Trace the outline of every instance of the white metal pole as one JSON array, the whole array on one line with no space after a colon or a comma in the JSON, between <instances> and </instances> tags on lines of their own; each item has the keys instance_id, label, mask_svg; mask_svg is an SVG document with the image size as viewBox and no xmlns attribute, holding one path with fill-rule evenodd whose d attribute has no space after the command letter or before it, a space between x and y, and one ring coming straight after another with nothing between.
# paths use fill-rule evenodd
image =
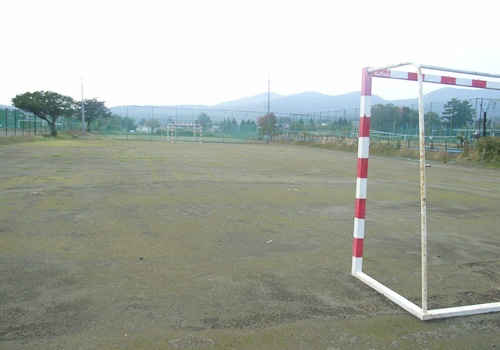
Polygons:
<instances>
[{"instance_id":1,"label":"white metal pole","mask_svg":"<svg viewBox=\"0 0 500 350\"><path fill-rule=\"evenodd\" d=\"M426 314L428 309L427 302L428 289L427 286L427 238L426 211L426 189L425 166L425 125L424 114L423 91L423 80L422 69L420 65L416 65L418 74L419 114L419 126L420 156L420 178L421 200L421 256L422 290L422 310L423 314Z\"/></svg>"}]
</instances>

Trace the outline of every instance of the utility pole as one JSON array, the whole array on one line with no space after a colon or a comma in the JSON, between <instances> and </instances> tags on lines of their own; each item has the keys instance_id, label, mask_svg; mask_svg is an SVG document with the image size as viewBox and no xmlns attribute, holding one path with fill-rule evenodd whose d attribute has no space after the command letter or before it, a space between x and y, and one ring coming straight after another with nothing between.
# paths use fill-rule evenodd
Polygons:
<instances>
[{"instance_id":1,"label":"utility pole","mask_svg":"<svg viewBox=\"0 0 500 350\"><path fill-rule=\"evenodd\" d=\"M82 114L81 119L82 121L82 132L85 132L85 128L84 113L84 103L83 86L83 77L81 77L81 86L82 102L81 101L82 105L81 104Z\"/></svg>"},{"instance_id":2,"label":"utility pole","mask_svg":"<svg viewBox=\"0 0 500 350\"><path fill-rule=\"evenodd\" d=\"M487 113L488 112L484 111L483 118L483 137L486 137L487 135L487 130L486 132L487 126Z\"/></svg>"},{"instance_id":3,"label":"utility pole","mask_svg":"<svg viewBox=\"0 0 500 350\"><path fill-rule=\"evenodd\" d=\"M268 95L267 112L267 118L268 122L267 131L268 135L267 142L268 144L270 140L270 78L269 76L268 83Z\"/></svg>"},{"instance_id":4,"label":"utility pole","mask_svg":"<svg viewBox=\"0 0 500 350\"><path fill-rule=\"evenodd\" d=\"M480 110L481 110L479 119L478 128L478 137L481 133L481 123L482 121L483 133L482 131L483 137L486 137L486 112L483 108L483 98L481 98Z\"/></svg>"}]
</instances>

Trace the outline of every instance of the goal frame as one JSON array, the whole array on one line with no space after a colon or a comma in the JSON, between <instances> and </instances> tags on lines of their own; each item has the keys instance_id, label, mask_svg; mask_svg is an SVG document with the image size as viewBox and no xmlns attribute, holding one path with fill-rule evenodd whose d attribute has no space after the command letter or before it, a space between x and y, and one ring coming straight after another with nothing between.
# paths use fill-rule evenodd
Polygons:
<instances>
[{"instance_id":1,"label":"goal frame","mask_svg":"<svg viewBox=\"0 0 500 350\"><path fill-rule=\"evenodd\" d=\"M203 125L198 123L172 123L168 125L168 132L170 136L170 139L171 143L174 143L174 136L176 139L177 135L177 127L180 126L182 127L191 126L193 127L193 142L196 142L196 130L198 126L200 131L199 141L200 145L202 143L203 133Z\"/></svg>"},{"instance_id":2,"label":"goal frame","mask_svg":"<svg viewBox=\"0 0 500 350\"><path fill-rule=\"evenodd\" d=\"M435 319L496 312L500 312L500 302L428 310L427 267L427 233L426 200L425 151L424 107L423 98L423 82L476 88L500 90L500 83L485 80L423 74L422 69L455 73L466 76L500 78L499 74L484 73L425 65L412 62L406 62L378 68L367 67L362 69L362 74L358 152L358 162L356 188L356 196L353 241L352 267L351 274L410 313L423 321ZM419 131L420 169L420 203L421 211L420 215L421 237L421 303L421 307L379 282L362 271L363 261L363 251L365 232L365 220L370 129L372 82L374 77L383 78L418 81ZM395 71L391 69L403 66L413 66L417 72L401 71Z\"/></svg>"}]
</instances>

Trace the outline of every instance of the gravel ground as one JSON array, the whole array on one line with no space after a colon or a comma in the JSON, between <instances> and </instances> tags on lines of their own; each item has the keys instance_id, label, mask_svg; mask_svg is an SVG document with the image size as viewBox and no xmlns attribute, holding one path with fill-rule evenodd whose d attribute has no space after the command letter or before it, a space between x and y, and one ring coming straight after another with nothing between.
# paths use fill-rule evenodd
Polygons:
<instances>
[{"instance_id":1,"label":"gravel ground","mask_svg":"<svg viewBox=\"0 0 500 350\"><path fill-rule=\"evenodd\" d=\"M500 347L500 313L421 322L350 275L357 154L286 145L171 143L75 140L53 140L0 147L0 349L403 349L486 349ZM500 301L500 171L429 162L428 175L429 251L429 304L430 309ZM370 157L364 271L416 303L420 303L419 216L418 163L399 159Z\"/></svg>"}]
</instances>

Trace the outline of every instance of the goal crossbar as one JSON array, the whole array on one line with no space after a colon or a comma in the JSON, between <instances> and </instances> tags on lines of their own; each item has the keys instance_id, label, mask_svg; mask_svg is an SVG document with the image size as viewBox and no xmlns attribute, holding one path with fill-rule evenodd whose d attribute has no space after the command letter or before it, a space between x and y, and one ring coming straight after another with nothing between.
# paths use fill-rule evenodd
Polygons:
<instances>
[{"instance_id":1,"label":"goal crossbar","mask_svg":"<svg viewBox=\"0 0 500 350\"><path fill-rule=\"evenodd\" d=\"M199 137L199 141L200 145L202 143L203 135L203 125L198 123L172 123L167 125L168 130L168 134L170 134L170 139L171 143L174 143L174 136L176 139L177 128L180 127L192 127L193 133L193 142L195 142L196 136L196 130L198 126L200 134Z\"/></svg>"},{"instance_id":2,"label":"goal crossbar","mask_svg":"<svg viewBox=\"0 0 500 350\"><path fill-rule=\"evenodd\" d=\"M500 90L500 83L477 79L471 79L423 74L422 69L450 72L468 76L500 78L498 74L484 73L431 66L407 62L379 68L363 68L362 76L358 151L358 167L357 172L352 264L352 275L383 295L410 313L422 320L426 320L495 312L500 312L500 302L428 310L427 265L427 232L426 199L425 152L425 138L423 92L423 82ZM376 280L362 271L365 228L365 220L369 147L372 83L374 77L394 79L412 80L418 83L420 171L421 235L421 296L422 307L420 307ZM409 65L413 66L417 72L404 72L391 70L395 68Z\"/></svg>"}]
</instances>

